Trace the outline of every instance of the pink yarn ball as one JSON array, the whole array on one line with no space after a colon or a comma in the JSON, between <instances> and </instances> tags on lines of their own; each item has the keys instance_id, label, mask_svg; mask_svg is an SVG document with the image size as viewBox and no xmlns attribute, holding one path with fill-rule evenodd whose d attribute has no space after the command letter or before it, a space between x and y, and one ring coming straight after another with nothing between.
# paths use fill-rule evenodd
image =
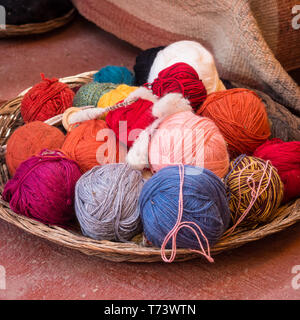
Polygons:
<instances>
[{"instance_id":1,"label":"pink yarn ball","mask_svg":"<svg viewBox=\"0 0 300 320\"><path fill-rule=\"evenodd\" d=\"M225 140L217 127L212 120L207 118L198 116L189 110L185 112L179 112L166 118L159 126L157 131L152 136L149 147L149 161L152 172L156 172L167 166L179 164L192 165L202 167L210 170L222 179L226 175L229 165L229 157Z\"/></svg>"},{"instance_id":2,"label":"pink yarn ball","mask_svg":"<svg viewBox=\"0 0 300 320\"><path fill-rule=\"evenodd\" d=\"M74 201L75 184L82 174L77 163L65 157L64 154L58 151L52 151L45 149L38 156L34 156L21 163L12 179L7 182L3 194L3 199L9 203L12 210L17 213L36 220L46 224L57 225L63 227L67 227L71 221L75 218Z\"/></svg>"}]
</instances>

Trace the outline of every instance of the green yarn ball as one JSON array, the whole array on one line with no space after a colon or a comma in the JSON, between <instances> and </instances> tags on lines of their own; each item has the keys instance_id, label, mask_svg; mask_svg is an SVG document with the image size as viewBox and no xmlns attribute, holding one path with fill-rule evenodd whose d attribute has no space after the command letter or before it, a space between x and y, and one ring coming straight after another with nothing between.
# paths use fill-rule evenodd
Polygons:
<instances>
[{"instance_id":1,"label":"green yarn ball","mask_svg":"<svg viewBox=\"0 0 300 320\"><path fill-rule=\"evenodd\" d=\"M104 94L114 89L119 85L111 83L105 83L91 82L89 83L84 85L79 89L74 98L73 102L73 106L76 107L90 106L94 106L96 107L99 100Z\"/></svg>"}]
</instances>

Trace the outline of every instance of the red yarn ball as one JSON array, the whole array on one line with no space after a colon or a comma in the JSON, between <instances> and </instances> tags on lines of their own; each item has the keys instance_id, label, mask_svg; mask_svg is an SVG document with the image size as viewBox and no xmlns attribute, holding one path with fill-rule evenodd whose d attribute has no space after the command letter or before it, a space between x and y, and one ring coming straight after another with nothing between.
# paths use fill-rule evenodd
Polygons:
<instances>
[{"instance_id":1,"label":"red yarn ball","mask_svg":"<svg viewBox=\"0 0 300 320\"><path fill-rule=\"evenodd\" d=\"M37 120L44 121L55 116L64 112L68 108L72 106L75 93L68 86L68 85L58 81L58 79L46 79L41 73L42 81L31 88L25 95L21 103L21 114L24 121L26 123Z\"/></svg>"},{"instance_id":2,"label":"red yarn ball","mask_svg":"<svg viewBox=\"0 0 300 320\"><path fill-rule=\"evenodd\" d=\"M107 124L114 132L119 140L120 141L130 147L137 138L140 132L150 125L156 118L152 114L152 109L153 103L150 101L142 99L138 99L138 100L128 106L119 108L108 113L105 120ZM124 126L124 123L121 125L120 121L126 121L127 125Z\"/></svg>"},{"instance_id":3,"label":"red yarn ball","mask_svg":"<svg viewBox=\"0 0 300 320\"><path fill-rule=\"evenodd\" d=\"M178 79L179 80L184 79L199 80L199 76L195 69L188 64L182 62L178 62L166 68L159 72L158 77L163 79L170 78Z\"/></svg>"},{"instance_id":4,"label":"red yarn ball","mask_svg":"<svg viewBox=\"0 0 300 320\"><path fill-rule=\"evenodd\" d=\"M176 63L165 69L160 72L157 77L152 84L145 84L146 87L151 88L153 93L159 97L161 97L168 93L180 93L188 100L195 111L200 107L205 100L207 96L207 92L205 87L203 83L200 79L196 71L189 65L185 63Z\"/></svg>"},{"instance_id":5,"label":"red yarn ball","mask_svg":"<svg viewBox=\"0 0 300 320\"><path fill-rule=\"evenodd\" d=\"M270 160L272 164L278 171L279 176L284 184L284 197L283 202L287 202L295 198L300 196L300 141L283 142L281 139L275 138L267 141L256 149L253 155L264 160Z\"/></svg>"}]
</instances>

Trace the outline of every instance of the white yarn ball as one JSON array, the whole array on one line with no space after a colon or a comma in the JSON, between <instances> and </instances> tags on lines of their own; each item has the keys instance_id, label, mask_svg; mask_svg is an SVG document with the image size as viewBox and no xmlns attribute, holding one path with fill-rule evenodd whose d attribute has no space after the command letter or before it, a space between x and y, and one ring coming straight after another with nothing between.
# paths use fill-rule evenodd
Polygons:
<instances>
[{"instance_id":1,"label":"white yarn ball","mask_svg":"<svg viewBox=\"0 0 300 320\"><path fill-rule=\"evenodd\" d=\"M150 70L148 78L148 82L151 83L157 78L159 72L172 65L179 62L183 62L188 64L193 67L198 74L200 79L202 80L204 84L208 94L216 91L225 90L225 87L220 79L216 68L214 59L211 53L200 44L194 41L179 41L174 43L173 43L158 52L156 57Z\"/></svg>"}]
</instances>

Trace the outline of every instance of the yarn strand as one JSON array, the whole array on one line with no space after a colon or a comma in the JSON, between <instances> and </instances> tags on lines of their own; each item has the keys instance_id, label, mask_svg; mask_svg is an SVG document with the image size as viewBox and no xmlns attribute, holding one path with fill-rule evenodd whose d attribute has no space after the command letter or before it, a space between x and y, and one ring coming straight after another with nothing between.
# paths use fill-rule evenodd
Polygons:
<instances>
[{"instance_id":1,"label":"yarn strand","mask_svg":"<svg viewBox=\"0 0 300 320\"><path fill-rule=\"evenodd\" d=\"M270 173L268 179L268 181L265 187L265 188L260 191L261 185L264 180L264 178L266 174L269 161L267 161L265 167L264 165L263 173L259 182L258 188L255 191L255 182L253 178L251 177L256 173L260 171L261 170L257 170L252 173L247 179L247 184L250 190L251 190L252 198L247 208L239 218L233 227L232 227L227 231L229 236L231 234L235 229L244 219L253 206L255 202L262 193L267 189L270 184L271 179L272 175L272 167L270 167ZM250 164L243 168L239 174L239 202L237 211L238 210L239 210L241 203L241 183L240 181L242 173L249 167L252 165ZM250 185L251 183L252 181L252 186Z\"/></svg>"},{"instance_id":2,"label":"yarn strand","mask_svg":"<svg viewBox=\"0 0 300 320\"><path fill-rule=\"evenodd\" d=\"M234 231L239 224L243 221L253 207L255 203L262 194L266 192L270 185L273 177L273 172L274 168L269 161L263 161L258 169L254 169L251 173L246 179L245 183L250 191L251 198L247 207L244 211L235 222L233 226L225 232L226 237L230 236ZM239 172L237 177L238 203L234 213L236 218L239 213L242 202L242 198L241 181L246 171L253 165L252 161L242 168ZM245 155L241 155L241 156L237 158L234 164L232 169L224 180L227 185L227 179L237 167L241 163L245 157ZM260 176L260 180L255 180L254 176ZM264 187L261 186L265 183ZM231 196L229 193L229 197Z\"/></svg>"},{"instance_id":3,"label":"yarn strand","mask_svg":"<svg viewBox=\"0 0 300 320\"><path fill-rule=\"evenodd\" d=\"M185 227L191 230L195 235L197 239L201 249L201 251L192 249L190 251L198 253L202 255L210 262L214 262L214 260L210 254L210 248L209 243L207 239L201 229L196 223L192 222L185 221L181 221L183 213L183 195L184 173L184 168L183 164L178 165L179 170L180 184L179 189L178 212L178 217L176 222L174 226L166 236L161 246L161 256L164 262L168 262L169 263L173 262L176 256L177 247L176 246L176 238L179 230ZM172 247L171 256L167 259L165 252L165 248L170 239L172 239ZM207 245L207 254L198 235L196 230L192 226L188 225L190 224L194 225L198 229L205 241Z\"/></svg>"},{"instance_id":4,"label":"yarn strand","mask_svg":"<svg viewBox=\"0 0 300 320\"><path fill-rule=\"evenodd\" d=\"M94 108L94 107L83 110L81 110L76 113L71 114L68 121L69 125L84 121L96 119L100 117L102 115L110 111L112 111L122 107L125 107L131 104L137 100L135 99L128 101L115 104L115 105L104 108Z\"/></svg>"}]
</instances>

